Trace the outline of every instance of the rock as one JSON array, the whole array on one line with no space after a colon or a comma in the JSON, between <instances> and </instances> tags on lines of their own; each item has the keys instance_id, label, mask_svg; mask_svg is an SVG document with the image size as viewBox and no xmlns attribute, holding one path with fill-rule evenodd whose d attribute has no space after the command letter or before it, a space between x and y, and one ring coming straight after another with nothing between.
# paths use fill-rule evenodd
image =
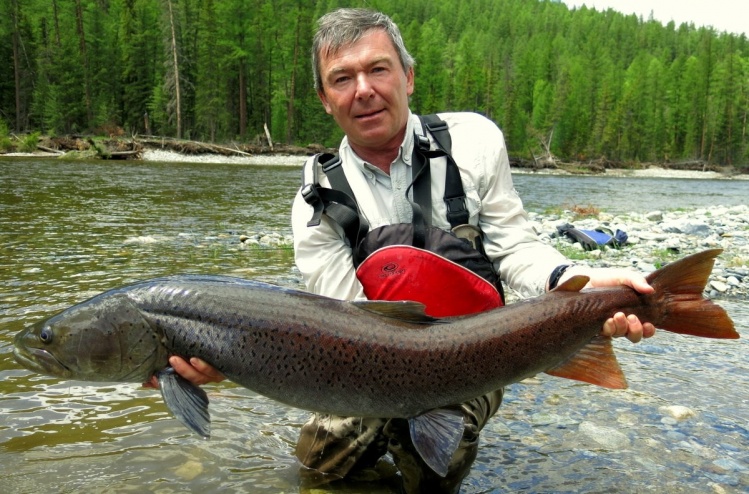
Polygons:
<instances>
[{"instance_id":1,"label":"rock","mask_svg":"<svg viewBox=\"0 0 749 494\"><path fill-rule=\"evenodd\" d=\"M660 211L653 211L651 212L646 214L645 216L647 220L655 222L662 221L663 219L663 213Z\"/></svg>"},{"instance_id":2,"label":"rock","mask_svg":"<svg viewBox=\"0 0 749 494\"><path fill-rule=\"evenodd\" d=\"M600 426L587 421L581 423L579 427L579 432L590 438L605 448L611 450L620 450L630 446L631 441L627 436L615 428Z\"/></svg>"},{"instance_id":3,"label":"rock","mask_svg":"<svg viewBox=\"0 0 749 494\"><path fill-rule=\"evenodd\" d=\"M726 280L727 284L734 287L738 287L741 286L741 282L734 276L728 276Z\"/></svg>"},{"instance_id":4,"label":"rock","mask_svg":"<svg viewBox=\"0 0 749 494\"><path fill-rule=\"evenodd\" d=\"M711 280L710 282L710 286L719 292L723 293L727 291L729 287L728 286L727 284L721 281L717 280Z\"/></svg>"},{"instance_id":5,"label":"rock","mask_svg":"<svg viewBox=\"0 0 749 494\"><path fill-rule=\"evenodd\" d=\"M680 219L661 225L664 231L672 233L681 233L691 235L698 235L704 237L711 235L711 230L707 223L695 221L688 219Z\"/></svg>"},{"instance_id":6,"label":"rock","mask_svg":"<svg viewBox=\"0 0 749 494\"><path fill-rule=\"evenodd\" d=\"M670 406L664 406L659 408L659 411L670 416L678 421L684 420L695 416L696 412L688 407L676 405Z\"/></svg>"},{"instance_id":7,"label":"rock","mask_svg":"<svg viewBox=\"0 0 749 494\"><path fill-rule=\"evenodd\" d=\"M677 237L672 237L663 241L662 247L675 252L679 252L681 248L681 242Z\"/></svg>"}]
</instances>

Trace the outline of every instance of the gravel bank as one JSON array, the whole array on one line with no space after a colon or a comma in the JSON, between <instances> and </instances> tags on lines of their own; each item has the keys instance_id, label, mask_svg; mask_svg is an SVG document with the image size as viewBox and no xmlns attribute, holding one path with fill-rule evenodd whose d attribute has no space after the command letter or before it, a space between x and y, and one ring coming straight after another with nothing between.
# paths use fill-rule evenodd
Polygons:
<instances>
[{"instance_id":1,"label":"gravel bank","mask_svg":"<svg viewBox=\"0 0 749 494\"><path fill-rule=\"evenodd\" d=\"M749 300L749 205L729 207L718 206L708 209L697 209L689 211L651 212L642 214L616 215L601 213L595 218L577 219L572 211L543 215L531 212L530 217L543 240L553 245L576 262L595 267L627 267L646 272L650 272L667 263L693 253L712 248L721 248L725 251L718 257L705 294L712 298L724 298ZM620 248L607 248L585 251L581 245L565 237L557 237L557 227L566 223L573 224L576 228L592 230L602 226L614 231L618 229L628 233L628 242Z\"/></svg>"}]
</instances>

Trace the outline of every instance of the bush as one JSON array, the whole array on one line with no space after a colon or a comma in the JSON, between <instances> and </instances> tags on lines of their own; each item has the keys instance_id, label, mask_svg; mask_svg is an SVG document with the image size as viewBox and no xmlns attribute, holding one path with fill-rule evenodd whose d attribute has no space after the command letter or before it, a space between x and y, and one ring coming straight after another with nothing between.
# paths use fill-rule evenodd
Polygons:
<instances>
[{"instance_id":1,"label":"bush","mask_svg":"<svg viewBox=\"0 0 749 494\"><path fill-rule=\"evenodd\" d=\"M40 135L40 132L33 132L24 137L20 139L19 145L18 147L20 152L31 152L36 151Z\"/></svg>"}]
</instances>

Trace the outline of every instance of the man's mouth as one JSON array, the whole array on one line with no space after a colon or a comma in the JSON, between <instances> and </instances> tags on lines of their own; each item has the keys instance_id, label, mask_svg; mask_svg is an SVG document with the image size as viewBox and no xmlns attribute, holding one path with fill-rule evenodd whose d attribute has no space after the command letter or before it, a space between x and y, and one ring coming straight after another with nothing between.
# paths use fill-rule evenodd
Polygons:
<instances>
[{"instance_id":1,"label":"man's mouth","mask_svg":"<svg viewBox=\"0 0 749 494\"><path fill-rule=\"evenodd\" d=\"M381 110L377 110L359 114L355 116L356 119L363 120L374 117L384 112L384 109L379 109Z\"/></svg>"}]
</instances>

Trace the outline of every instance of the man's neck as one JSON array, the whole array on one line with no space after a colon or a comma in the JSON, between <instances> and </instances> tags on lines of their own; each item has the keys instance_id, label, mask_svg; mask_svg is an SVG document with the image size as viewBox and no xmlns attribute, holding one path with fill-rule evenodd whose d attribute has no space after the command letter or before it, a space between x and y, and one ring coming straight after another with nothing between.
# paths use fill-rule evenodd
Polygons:
<instances>
[{"instance_id":1,"label":"man's neck","mask_svg":"<svg viewBox=\"0 0 749 494\"><path fill-rule=\"evenodd\" d=\"M400 146L398 146L393 149L388 149L380 148L376 149L368 148L362 148L358 146L351 145L352 150L364 161L369 163L378 168L387 174L389 174L392 162L397 158L399 152Z\"/></svg>"},{"instance_id":2,"label":"man's neck","mask_svg":"<svg viewBox=\"0 0 749 494\"><path fill-rule=\"evenodd\" d=\"M372 147L360 146L349 141L349 144L352 149L362 160L371 164L389 175L391 164L395 161L398 156L405 137L407 126L405 126L402 131L392 140L384 145L376 147Z\"/></svg>"}]
</instances>

